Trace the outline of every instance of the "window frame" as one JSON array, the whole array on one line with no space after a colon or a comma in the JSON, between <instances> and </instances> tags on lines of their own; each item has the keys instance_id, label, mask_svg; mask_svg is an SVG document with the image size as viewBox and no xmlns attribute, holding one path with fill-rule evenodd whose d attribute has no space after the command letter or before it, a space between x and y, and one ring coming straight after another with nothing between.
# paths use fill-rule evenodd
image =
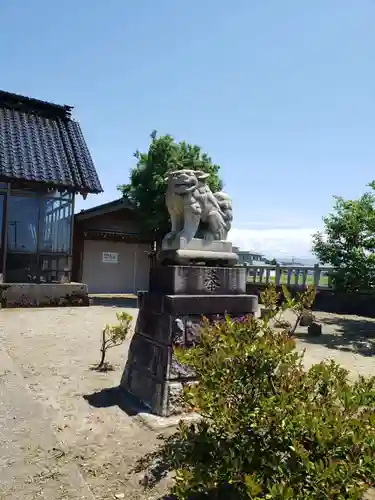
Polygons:
<instances>
[{"instance_id":1,"label":"window frame","mask_svg":"<svg viewBox=\"0 0 375 500\"><path fill-rule=\"evenodd\" d=\"M7 266L8 254L29 256L31 261L34 255L36 259L36 279L30 280L25 282L40 283L49 283L70 282L72 274L72 265L73 241L75 193L71 192L64 192L41 190L26 191L16 187L13 190L9 184L8 189L5 193L5 214L3 218L3 233L2 237L3 249L3 264L0 270L3 274L5 282L9 282L7 275ZM32 198L37 200L38 211L36 245L36 252L8 249L9 220L9 203L12 196L26 198ZM61 248L56 251L41 248L42 239L41 228L43 224L42 215L47 200L54 202L59 201L58 211L64 210L65 206L69 212L70 226L68 227L69 241L67 251L61 250ZM56 266L52 266L48 269L43 270L43 260L55 261ZM65 258L68 264L63 270L59 268L58 261ZM60 277L60 279L42 279L45 274L52 276Z\"/></svg>"},{"instance_id":2,"label":"window frame","mask_svg":"<svg viewBox=\"0 0 375 500\"><path fill-rule=\"evenodd\" d=\"M39 252L49 254L72 254L72 246L73 242L72 239L74 219L74 204L71 200L67 200L63 198L51 198L47 196L47 197L41 199L39 206L38 242ZM68 210L68 215L66 218L69 224L65 235L70 237L63 239L63 245L57 249L49 249L50 248L42 245L42 241L45 245L45 239L43 238L43 234L47 226L45 219L46 215L63 214L66 209ZM59 233L61 229L57 229L57 235L56 232L58 225L64 218L53 219L53 216L51 221L52 230L50 236L51 240L56 239L59 243ZM46 213L45 209L47 202L52 202L52 204L58 202L60 206L53 208L50 214ZM65 242L67 243L68 249L64 249ZM54 222L56 225L52 226Z\"/></svg>"}]
</instances>

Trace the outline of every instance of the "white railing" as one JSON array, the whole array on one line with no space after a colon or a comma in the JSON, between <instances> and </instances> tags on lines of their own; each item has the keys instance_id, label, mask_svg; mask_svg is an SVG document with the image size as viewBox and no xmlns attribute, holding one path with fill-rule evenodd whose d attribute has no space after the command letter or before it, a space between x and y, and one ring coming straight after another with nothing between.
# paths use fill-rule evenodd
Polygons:
<instances>
[{"instance_id":1,"label":"white railing","mask_svg":"<svg viewBox=\"0 0 375 500\"><path fill-rule=\"evenodd\" d=\"M313 266L273 265L258 265L254 264L247 266L247 279L248 283L261 284L275 283L277 285L285 284L289 286L302 288L312 284L315 288L332 289L331 267L315 265Z\"/></svg>"}]
</instances>

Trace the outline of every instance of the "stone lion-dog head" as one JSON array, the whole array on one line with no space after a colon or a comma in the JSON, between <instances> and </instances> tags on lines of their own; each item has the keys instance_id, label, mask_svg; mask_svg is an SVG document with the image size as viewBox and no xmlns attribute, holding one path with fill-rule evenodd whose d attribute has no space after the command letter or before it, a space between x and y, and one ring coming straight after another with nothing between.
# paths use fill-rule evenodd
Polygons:
<instances>
[{"instance_id":1,"label":"stone lion-dog head","mask_svg":"<svg viewBox=\"0 0 375 500\"><path fill-rule=\"evenodd\" d=\"M168 183L168 190L178 195L185 195L192 192L211 175L202 171L196 171L189 169L182 169L184 170L173 171L168 173L165 179Z\"/></svg>"}]
</instances>

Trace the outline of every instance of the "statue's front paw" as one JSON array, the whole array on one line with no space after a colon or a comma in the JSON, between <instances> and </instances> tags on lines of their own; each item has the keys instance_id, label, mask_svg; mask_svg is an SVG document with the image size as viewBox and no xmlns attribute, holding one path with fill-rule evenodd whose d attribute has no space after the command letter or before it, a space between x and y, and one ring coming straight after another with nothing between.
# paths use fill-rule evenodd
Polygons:
<instances>
[{"instance_id":1,"label":"statue's front paw","mask_svg":"<svg viewBox=\"0 0 375 500\"><path fill-rule=\"evenodd\" d=\"M205 232L203 236L203 239L208 242L212 242L215 239L213 234L209 232Z\"/></svg>"},{"instance_id":2,"label":"statue's front paw","mask_svg":"<svg viewBox=\"0 0 375 500\"><path fill-rule=\"evenodd\" d=\"M164 238L165 241L169 241L174 239L175 235L175 233L173 232L169 232L171 233L167 233Z\"/></svg>"},{"instance_id":3,"label":"statue's front paw","mask_svg":"<svg viewBox=\"0 0 375 500\"><path fill-rule=\"evenodd\" d=\"M169 248L173 241L175 236L175 234L170 232L171 233L166 234L163 239L162 242L162 247L167 248Z\"/></svg>"}]
</instances>

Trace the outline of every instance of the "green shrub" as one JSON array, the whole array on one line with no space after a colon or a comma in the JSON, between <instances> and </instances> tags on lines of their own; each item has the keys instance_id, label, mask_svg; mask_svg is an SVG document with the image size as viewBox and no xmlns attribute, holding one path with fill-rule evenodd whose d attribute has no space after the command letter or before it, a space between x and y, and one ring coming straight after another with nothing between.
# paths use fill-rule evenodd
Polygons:
<instances>
[{"instance_id":1,"label":"green shrub","mask_svg":"<svg viewBox=\"0 0 375 500\"><path fill-rule=\"evenodd\" d=\"M195 370L199 383L189 388L184 397L187 405L198 410L203 418L194 424L180 423L176 433L164 439L161 447L139 464L138 469L149 468L149 486L169 472L174 471L174 485L171 493L180 499L301 499L360 499L369 485L375 481L375 377L350 381L348 372L332 361L323 362L306 371L303 366L303 356L296 351L294 341L287 331L274 331L265 318L261 320L250 317L235 321L230 319L210 325L206 320L203 325L200 346L189 350L176 352L179 360Z\"/></svg>"},{"instance_id":2,"label":"green shrub","mask_svg":"<svg viewBox=\"0 0 375 500\"><path fill-rule=\"evenodd\" d=\"M114 347L121 345L125 340L131 328L133 316L124 311L122 312L116 312L116 318L119 324L112 325L106 324L102 331L101 340L101 347L100 349L101 355L99 363L93 369L97 371L107 371L113 369L112 365L106 361L106 355L108 350Z\"/></svg>"},{"instance_id":3,"label":"green shrub","mask_svg":"<svg viewBox=\"0 0 375 500\"><path fill-rule=\"evenodd\" d=\"M284 328L290 335L294 334L303 317L308 313L312 314L311 309L315 300L316 294L316 289L312 286L307 286L305 290L297 293L295 297L292 296L285 284L282 285L282 294L278 292L275 283L270 283L266 289L260 294L260 300L264 307L261 317L265 319L267 323L271 320L273 320L276 327ZM286 310L289 310L293 312L295 316L294 325L286 321L281 317ZM283 297L283 301L280 302L281 296Z\"/></svg>"}]
</instances>

